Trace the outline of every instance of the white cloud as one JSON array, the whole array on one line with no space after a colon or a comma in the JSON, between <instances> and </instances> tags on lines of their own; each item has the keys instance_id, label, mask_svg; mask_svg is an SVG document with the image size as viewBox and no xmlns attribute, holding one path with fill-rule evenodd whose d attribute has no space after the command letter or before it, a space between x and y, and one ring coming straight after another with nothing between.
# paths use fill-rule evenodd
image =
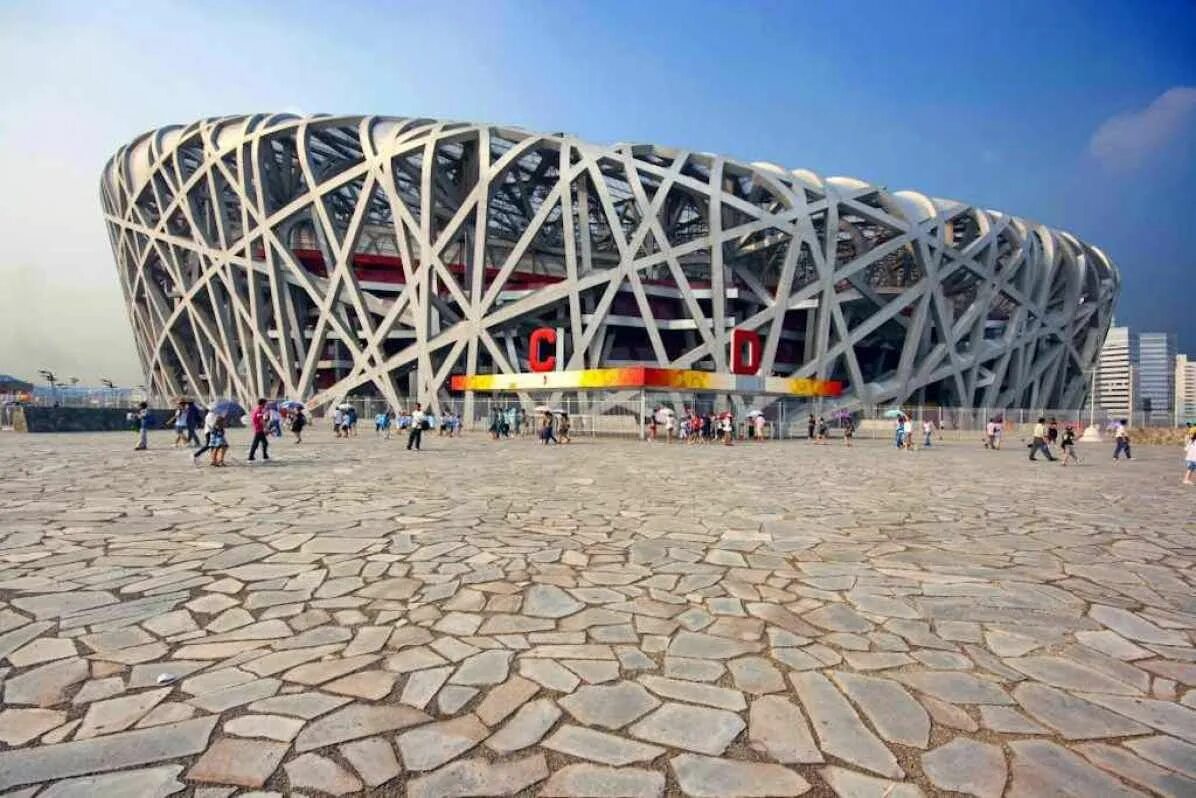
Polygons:
<instances>
[{"instance_id":1,"label":"white cloud","mask_svg":"<svg viewBox=\"0 0 1196 798\"><path fill-rule=\"evenodd\" d=\"M1176 86L1167 90L1144 108L1115 115L1104 121L1093 134L1089 143L1089 152L1108 167L1116 169L1131 169L1139 165L1182 133L1192 117L1196 115L1196 87Z\"/></svg>"}]
</instances>

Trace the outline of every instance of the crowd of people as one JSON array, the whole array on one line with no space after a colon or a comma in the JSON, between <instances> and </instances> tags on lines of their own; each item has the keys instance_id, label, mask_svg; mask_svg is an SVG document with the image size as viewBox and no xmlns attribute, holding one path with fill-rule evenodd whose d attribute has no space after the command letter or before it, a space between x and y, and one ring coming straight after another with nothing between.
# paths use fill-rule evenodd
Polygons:
<instances>
[{"instance_id":1,"label":"crowd of people","mask_svg":"<svg viewBox=\"0 0 1196 798\"><path fill-rule=\"evenodd\" d=\"M309 420L301 403L268 401L262 397L248 415L232 402L226 411L215 406L204 411L192 400L180 399L168 424L174 431L174 448L191 447L193 462L200 464L202 455L210 452L210 465L224 466L229 443L228 431L237 416L251 428L252 436L247 459L269 461L269 438L280 438L287 427L299 445ZM732 412L699 411L686 406L679 417L672 409L658 404L644 420L648 441L681 442L691 445L718 442L732 446L739 428ZM488 430L493 440L535 434L543 445L571 443L572 422L566 410L537 407L532 417L522 406L493 409ZM409 410L386 410L375 415L375 436L389 440L393 432L406 433L408 450L420 451L423 434L435 429L441 437L458 437L462 431L462 418L450 409L437 416L417 403ZM1029 461L1044 459L1065 465L1078 464L1076 427L1069 423L1060 424L1056 418L1038 417L1027 443ZM348 403L334 407L328 415L336 438L357 437L358 410ZM894 410L894 444L899 450L914 451L919 445L915 439L915 422L910 414ZM1114 462L1133 459L1127 418L1112 423ZM135 450L146 451L152 422L149 406L143 401L128 417L139 433ZM1183 485L1196 485L1196 425L1189 425L1184 434L1185 466ZM1004 418L996 415L985 422L982 444L986 450L1000 451L1006 431ZM750 411L742 427L742 438L764 442L768 421L761 411ZM808 440L815 444L829 444L831 436L827 418L809 413L806 424ZM856 431L854 419L849 413L835 417L845 446L852 446ZM939 427L929 417L921 422L921 448L931 448Z\"/></svg>"}]
</instances>

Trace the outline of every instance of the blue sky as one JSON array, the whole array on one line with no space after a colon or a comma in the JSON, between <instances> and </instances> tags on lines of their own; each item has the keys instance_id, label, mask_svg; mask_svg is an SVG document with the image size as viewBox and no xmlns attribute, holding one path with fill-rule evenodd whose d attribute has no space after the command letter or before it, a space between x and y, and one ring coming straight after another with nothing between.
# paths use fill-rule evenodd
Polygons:
<instances>
[{"instance_id":1,"label":"blue sky","mask_svg":"<svg viewBox=\"0 0 1196 798\"><path fill-rule=\"evenodd\" d=\"M651 141L863 179L980 204L1066 229L1100 246L1118 262L1125 283L1117 318L1140 328L1176 330L1182 347L1196 355L1196 208L1196 4L1189 2L933 3L691 2L325 3L8 2L0 7L0 230L5 243L0 269L0 370L28 374L43 366L93 382L105 375L126 383L141 382L98 207L98 172L117 146L146 129L209 115L274 109L432 116L501 122L546 130L566 130L596 141Z\"/></svg>"}]
</instances>

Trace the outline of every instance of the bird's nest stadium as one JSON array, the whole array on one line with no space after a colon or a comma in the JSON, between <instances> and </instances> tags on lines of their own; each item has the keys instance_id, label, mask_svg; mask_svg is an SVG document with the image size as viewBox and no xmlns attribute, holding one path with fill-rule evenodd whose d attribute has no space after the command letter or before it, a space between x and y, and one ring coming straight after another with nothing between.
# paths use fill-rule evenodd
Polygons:
<instances>
[{"instance_id":1,"label":"bird's nest stadium","mask_svg":"<svg viewBox=\"0 0 1196 798\"><path fill-rule=\"evenodd\" d=\"M103 170L100 195L146 383L159 395L301 398L316 406L366 394L395 405L418 400L436 407L460 389L526 388L548 361L554 390L585 388L585 375L652 367L664 372L706 375L709 389L742 395L753 385L834 382L838 405L915 402L961 407L1078 407L1086 395L1086 379L1110 324L1120 275L1107 255L1072 235L1006 214L863 182L648 143L595 145L563 133L537 133L505 126L395 117L262 114L216 118L154 130L120 149ZM752 336L758 349L745 372L733 344L738 334ZM727 383L734 371L748 383Z\"/></svg>"}]
</instances>

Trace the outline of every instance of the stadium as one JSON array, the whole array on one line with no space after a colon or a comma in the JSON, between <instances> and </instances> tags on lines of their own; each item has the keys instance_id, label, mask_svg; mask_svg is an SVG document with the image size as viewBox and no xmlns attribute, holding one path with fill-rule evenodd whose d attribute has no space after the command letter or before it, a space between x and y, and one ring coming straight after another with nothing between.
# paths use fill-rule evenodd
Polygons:
<instances>
[{"instance_id":1,"label":"stadium","mask_svg":"<svg viewBox=\"0 0 1196 798\"><path fill-rule=\"evenodd\" d=\"M836 383L835 406L918 403L955 407L1079 407L1119 292L1118 269L1099 249L1068 234L1014 216L855 180L649 144L596 145L562 133L537 133L505 126L395 117L262 114L216 118L153 130L120 149L103 170L100 196L146 384L159 396L299 398L316 407L362 395L398 406L417 400L433 406L485 382L542 371L546 352L559 389L585 387L568 375L642 367L704 373L731 395L752 392L714 378L736 372L735 336L752 335L759 347L750 369L755 378ZM553 334L532 344L544 327Z\"/></svg>"}]
</instances>

